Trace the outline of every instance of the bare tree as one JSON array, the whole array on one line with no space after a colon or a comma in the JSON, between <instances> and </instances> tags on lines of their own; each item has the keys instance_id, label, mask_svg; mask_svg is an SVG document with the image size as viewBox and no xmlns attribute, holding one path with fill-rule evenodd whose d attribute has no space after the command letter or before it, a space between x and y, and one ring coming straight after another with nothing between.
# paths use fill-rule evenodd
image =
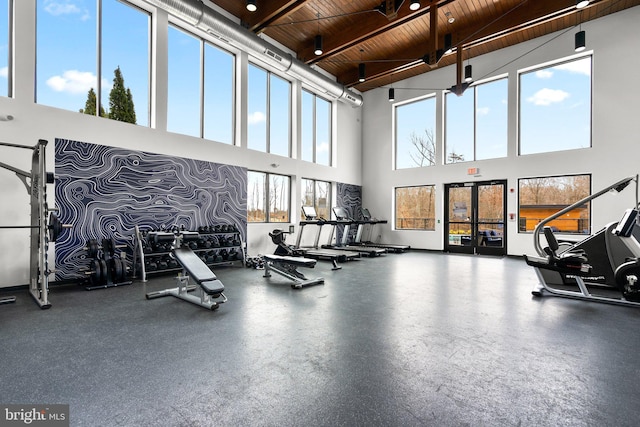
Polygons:
<instances>
[{"instance_id":1,"label":"bare tree","mask_svg":"<svg viewBox=\"0 0 640 427\"><path fill-rule=\"evenodd\" d=\"M553 186L553 184L549 178L533 178L522 181L525 183L521 187L520 200L521 198L521 204L527 204L536 205L549 203L549 188Z\"/></svg>"},{"instance_id":2,"label":"bare tree","mask_svg":"<svg viewBox=\"0 0 640 427\"><path fill-rule=\"evenodd\" d=\"M417 152L410 152L410 157L415 164L420 167L425 166L430 166L435 165L436 152L435 145L435 139L433 129L424 129L425 135L421 137L414 132L411 133L410 140Z\"/></svg>"}]
</instances>

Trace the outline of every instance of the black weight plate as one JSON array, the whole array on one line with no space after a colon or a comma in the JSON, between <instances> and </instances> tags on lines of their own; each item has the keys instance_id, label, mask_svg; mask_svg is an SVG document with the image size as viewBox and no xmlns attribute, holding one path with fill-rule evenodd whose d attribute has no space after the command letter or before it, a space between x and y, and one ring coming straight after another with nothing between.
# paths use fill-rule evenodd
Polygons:
<instances>
[{"instance_id":1,"label":"black weight plate","mask_svg":"<svg viewBox=\"0 0 640 427\"><path fill-rule=\"evenodd\" d=\"M54 242L56 241L58 237L61 233L63 229L62 225L57 216L54 212L51 212L49 216L48 233L49 231L49 241Z\"/></svg>"},{"instance_id":2,"label":"black weight plate","mask_svg":"<svg viewBox=\"0 0 640 427\"><path fill-rule=\"evenodd\" d=\"M100 282L101 270L100 263L97 259L93 259L91 263L91 273L90 280L92 285L94 286L99 284Z\"/></svg>"},{"instance_id":3,"label":"black weight plate","mask_svg":"<svg viewBox=\"0 0 640 427\"><path fill-rule=\"evenodd\" d=\"M96 258L98 254L98 250L99 248L97 240L93 239L90 239L87 243L87 253L90 258Z\"/></svg>"},{"instance_id":4,"label":"black weight plate","mask_svg":"<svg viewBox=\"0 0 640 427\"><path fill-rule=\"evenodd\" d=\"M107 285L108 281L108 277L109 273L108 272L108 268L105 260L99 260L101 268L100 284L103 285Z\"/></svg>"}]
</instances>

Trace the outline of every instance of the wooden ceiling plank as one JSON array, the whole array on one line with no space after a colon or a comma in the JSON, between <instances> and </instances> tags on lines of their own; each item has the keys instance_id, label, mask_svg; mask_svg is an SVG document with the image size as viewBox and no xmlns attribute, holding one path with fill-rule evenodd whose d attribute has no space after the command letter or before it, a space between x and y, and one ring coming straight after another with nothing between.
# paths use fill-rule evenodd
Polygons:
<instances>
[{"instance_id":1,"label":"wooden ceiling plank","mask_svg":"<svg viewBox=\"0 0 640 427\"><path fill-rule=\"evenodd\" d=\"M274 0L269 0L269 2L263 2L265 3L264 7L266 10L258 15L255 15L256 19L249 22L249 30L255 33L262 33L269 25L274 23L293 13L310 1L311 0L282 0L278 1Z\"/></svg>"},{"instance_id":2,"label":"wooden ceiling plank","mask_svg":"<svg viewBox=\"0 0 640 427\"><path fill-rule=\"evenodd\" d=\"M348 32L343 32L339 34L340 39L325 37L325 52L321 55L317 56L313 54L313 46L310 46L298 52L298 57L310 65L322 60L341 53L371 38L382 35L391 30L399 27L403 25L427 14L431 10L427 7L416 12L408 11L408 8L402 8L398 13L398 17L392 21L385 20L383 25L379 25L380 20L369 20L358 25L357 29L358 33ZM436 3L440 5L451 3L456 0L438 0Z\"/></svg>"}]
</instances>

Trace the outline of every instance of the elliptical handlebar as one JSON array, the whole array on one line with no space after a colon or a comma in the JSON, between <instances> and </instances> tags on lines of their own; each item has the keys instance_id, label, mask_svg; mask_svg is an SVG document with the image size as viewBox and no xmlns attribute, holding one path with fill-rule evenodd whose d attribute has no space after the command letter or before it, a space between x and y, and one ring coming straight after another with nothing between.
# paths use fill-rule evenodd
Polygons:
<instances>
[{"instance_id":1,"label":"elliptical handlebar","mask_svg":"<svg viewBox=\"0 0 640 427\"><path fill-rule=\"evenodd\" d=\"M546 218L536 225L533 235L535 249L539 256L545 257L547 255L540 243L540 239L539 237L546 224L572 210L612 190L620 192L630 184L634 180L636 184L635 203L636 208L638 205L638 175L625 178L603 189L596 193L586 197L574 203L552 215Z\"/></svg>"}]
</instances>

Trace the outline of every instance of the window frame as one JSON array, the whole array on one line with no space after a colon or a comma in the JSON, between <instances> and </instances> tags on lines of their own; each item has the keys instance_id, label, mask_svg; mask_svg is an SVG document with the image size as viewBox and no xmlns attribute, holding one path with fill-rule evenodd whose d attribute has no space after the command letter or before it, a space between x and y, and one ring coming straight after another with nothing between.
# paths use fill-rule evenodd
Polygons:
<instances>
[{"instance_id":1,"label":"window frame","mask_svg":"<svg viewBox=\"0 0 640 427\"><path fill-rule=\"evenodd\" d=\"M292 97L293 93L293 83L286 77L273 72L267 68L255 62L250 61L246 67L254 67L266 73L266 95L265 99L266 103L265 145L265 150L249 147L249 143L247 140L247 148L252 150L281 156L291 158L292 156L292 125L293 119L292 115L293 107ZM287 111L287 115L289 122L287 125L287 155L272 152L272 125L271 121L272 113L271 109L272 105L272 78L275 78L288 84L288 94L287 98L288 102ZM247 107L247 139L248 137L248 117L251 113ZM247 70L247 88L250 84L249 79L249 73Z\"/></svg>"},{"instance_id":2,"label":"window frame","mask_svg":"<svg viewBox=\"0 0 640 427\"><path fill-rule=\"evenodd\" d=\"M509 78L508 74L502 74L473 83L467 88L462 96L468 93L469 90L473 90L473 127L472 131L473 135L472 149L473 155L473 159L466 159L452 162L448 161L449 157L447 130L448 132L447 119L448 114L447 107L447 96L455 96L455 93L448 90L444 92L443 101L443 164L448 165L460 163L496 159L503 159L508 157L508 132L509 122L508 111L509 89ZM504 155L500 157L493 157L478 159L478 111L477 90L484 85L498 82L499 81L505 81L507 85L506 89L505 98L507 101L506 109L507 113L505 118L504 151Z\"/></svg>"},{"instance_id":3,"label":"window frame","mask_svg":"<svg viewBox=\"0 0 640 427\"><path fill-rule=\"evenodd\" d=\"M436 219L437 188L435 184L425 184L421 185L410 185L393 187L393 219L394 217L393 226L393 230L398 231L422 231L431 232L435 231ZM429 228L428 227L422 228L410 228L398 227L398 222L399 218L398 213L398 190L407 189L411 188L430 188L430 190L433 202L433 216L432 220L433 226ZM428 221L425 221L425 226L430 218L422 218Z\"/></svg>"},{"instance_id":4,"label":"window frame","mask_svg":"<svg viewBox=\"0 0 640 427\"><path fill-rule=\"evenodd\" d=\"M303 181L312 182L312 189L313 206L318 216L327 219L331 219L331 207L333 200L333 182L329 181L320 180L309 178L301 178L301 184L300 182L301 192L301 207L304 206L304 202L306 194L306 188ZM318 190L318 183L326 184L328 191L327 198L326 196L327 204L327 216L325 217L321 215L321 209L319 203Z\"/></svg>"},{"instance_id":5,"label":"window frame","mask_svg":"<svg viewBox=\"0 0 640 427\"><path fill-rule=\"evenodd\" d=\"M588 193L585 197L592 194L593 188L593 175L590 173L585 173L581 174L553 175L546 176L524 177L518 178L518 192L517 215L517 228L519 234L533 234L535 227L530 230L526 230L526 223L527 217L523 217L521 213L522 206L530 206L528 205L522 205L522 193L521 182L525 180L546 179L580 177L589 177L589 188ZM592 226L592 205L590 202L586 202L587 206L587 233L581 232L579 226L580 222L586 220L581 218L576 218L578 225L578 230L574 232L560 230L555 232L564 234L575 235L587 235L591 234ZM522 228L522 222L524 218L525 226L524 231ZM580 199L567 203L567 206L576 202ZM546 217L558 212L563 208L560 208ZM553 222L557 220L550 221L551 226L553 226ZM546 218L547 217L538 219L538 222ZM544 204L539 205L544 207Z\"/></svg>"},{"instance_id":6,"label":"window frame","mask_svg":"<svg viewBox=\"0 0 640 427\"><path fill-rule=\"evenodd\" d=\"M199 116L198 129L198 135L184 133L167 129L168 132L177 133L181 135L186 135L231 146L236 145L236 110L237 96L236 92L237 81L236 72L238 57L236 53L229 49L223 47L202 35L184 27L181 21L170 17L167 28L173 27L176 30L195 39L198 43L199 51L199 57L198 72L199 76L198 109ZM218 50L231 57L231 104L229 107L232 112L231 116L230 131L230 141L223 141L208 139L205 134L207 129L207 113L206 104L207 98L206 94L211 88L206 86L206 70L207 62L206 58L207 46ZM167 99L167 116L169 115L169 99ZM167 87L170 83L169 77L167 77ZM169 117L167 117L167 127L169 122ZM168 55L167 62L171 61Z\"/></svg>"},{"instance_id":7,"label":"window frame","mask_svg":"<svg viewBox=\"0 0 640 427\"><path fill-rule=\"evenodd\" d=\"M146 111L145 124L140 124L137 119L135 125L152 128L153 102L152 88L154 84L153 77L153 13L152 9L148 4L144 7L136 2L124 0L110 0L135 10L146 15L148 20L147 32L147 66ZM102 83L105 78L103 72L103 57L104 53L103 35L104 31L103 0L94 0L96 5L95 16L95 69L96 83L94 88L96 99L96 116L100 117L100 109L110 99L103 99L103 85ZM57 105L53 105L46 103L42 103L38 99L38 92L39 82L37 77L40 70L38 63L38 40L40 37L38 30L38 12L39 6L36 4L36 41L35 45L36 49L36 64L35 71L36 77L34 95L34 101L35 103L69 111L78 111L83 109L70 109Z\"/></svg>"},{"instance_id":8,"label":"window frame","mask_svg":"<svg viewBox=\"0 0 640 427\"><path fill-rule=\"evenodd\" d=\"M393 169L396 170L417 168L434 166L438 164L438 160L437 155L438 151L437 146L437 122L438 104L437 93L434 92L424 96L399 103L393 104L393 112L392 116L394 132L393 136L394 140L394 147ZM428 101L433 101L434 103L433 109L434 109L433 125L434 153L433 163L420 166L421 165L401 167L398 166L399 148L398 128L399 124L398 115L400 108Z\"/></svg>"},{"instance_id":9,"label":"window frame","mask_svg":"<svg viewBox=\"0 0 640 427\"><path fill-rule=\"evenodd\" d=\"M300 123L301 131L304 132L304 128L303 124L305 119L304 109L304 94L309 94L312 98L311 124L311 131L312 139L311 143L312 153L312 160L307 160L303 159L304 143L304 134L301 138L301 154L298 156L300 160L331 167L333 167L333 153L334 149L333 136L333 101L332 101L317 94L311 90L303 87L301 97L301 112ZM319 144L318 137L318 100L326 102L328 109L328 126L327 130L328 140L328 164L318 163L318 148Z\"/></svg>"},{"instance_id":10,"label":"window frame","mask_svg":"<svg viewBox=\"0 0 640 427\"><path fill-rule=\"evenodd\" d=\"M517 71L517 150L518 156L523 156L574 150L593 148L593 61L594 57L593 52L581 52L581 53L535 65ZM564 148L560 150L532 152L523 154L522 145L522 114L523 110L522 105L523 100L522 91L522 76L526 74L534 73L539 71L556 67L566 64L586 59L590 58L589 93L589 142L587 147L582 147Z\"/></svg>"},{"instance_id":11,"label":"window frame","mask_svg":"<svg viewBox=\"0 0 640 427\"><path fill-rule=\"evenodd\" d=\"M7 68L7 72L6 95L1 95L9 98L13 98L13 61L14 39L13 35L14 33L13 26L14 28L14 0L6 0L7 4L7 32L6 36L7 46L7 54L6 58Z\"/></svg>"},{"instance_id":12,"label":"window frame","mask_svg":"<svg viewBox=\"0 0 640 427\"><path fill-rule=\"evenodd\" d=\"M291 222L291 193L292 189L291 182L292 180L290 175L275 174L267 172L254 170L248 170L247 172L248 176L252 173L262 175L264 184L263 187L262 203L264 214L264 221L256 221L250 220L247 214L247 222L252 224L269 223L273 223L282 224ZM280 221L272 220L271 216L272 216L270 199L271 191L271 177L275 176L282 177L288 181L286 193L287 201L287 221ZM250 189L247 189L247 212L250 206L249 198L251 194ZM252 181L248 178L247 183Z\"/></svg>"}]
</instances>

